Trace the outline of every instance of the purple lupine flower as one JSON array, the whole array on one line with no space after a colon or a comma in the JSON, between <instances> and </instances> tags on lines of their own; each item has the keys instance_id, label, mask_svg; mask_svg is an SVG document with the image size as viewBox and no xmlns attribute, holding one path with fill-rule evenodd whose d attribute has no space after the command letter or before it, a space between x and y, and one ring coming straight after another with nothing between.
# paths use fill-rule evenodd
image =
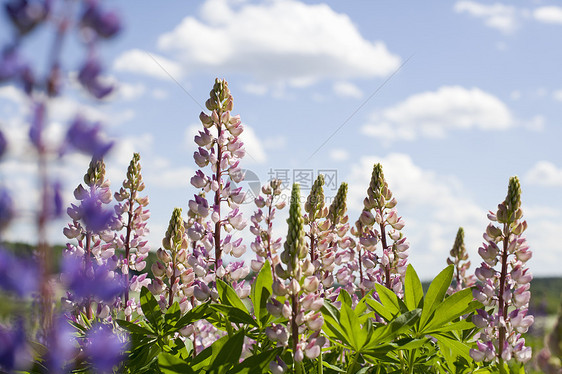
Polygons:
<instances>
[{"instance_id":1,"label":"purple lupine flower","mask_svg":"<svg viewBox=\"0 0 562 374\"><path fill-rule=\"evenodd\" d=\"M99 123L92 124L82 117L79 114L74 120L66 135L66 141L68 146L84 153L92 155L94 159L99 159L103 158L113 145L113 141L105 140L100 131L101 127ZM63 146L63 151L67 148Z\"/></svg>"},{"instance_id":2,"label":"purple lupine flower","mask_svg":"<svg viewBox=\"0 0 562 374\"><path fill-rule=\"evenodd\" d=\"M2 131L0 131L0 158L5 154L7 147L7 141Z\"/></svg>"},{"instance_id":3,"label":"purple lupine flower","mask_svg":"<svg viewBox=\"0 0 562 374\"><path fill-rule=\"evenodd\" d=\"M63 315L54 318L53 325L47 338L47 345L48 351L45 364L49 371L49 373L65 373L69 372L66 367L68 362L76 355L78 346L75 334L75 330L71 325L67 317Z\"/></svg>"},{"instance_id":4,"label":"purple lupine flower","mask_svg":"<svg viewBox=\"0 0 562 374\"><path fill-rule=\"evenodd\" d=\"M7 189L0 187L0 231L6 228L14 216L14 210L13 201Z\"/></svg>"},{"instance_id":5,"label":"purple lupine flower","mask_svg":"<svg viewBox=\"0 0 562 374\"><path fill-rule=\"evenodd\" d=\"M0 248L0 289L4 289L5 291L12 292L21 297L29 295L38 289L38 279L39 273L37 265L33 259L19 258L2 248Z\"/></svg>"},{"instance_id":6,"label":"purple lupine flower","mask_svg":"<svg viewBox=\"0 0 562 374\"><path fill-rule=\"evenodd\" d=\"M49 11L49 1L38 1L34 0L30 1L26 0L13 0L5 5L5 9L8 16L15 28L23 35L33 30L39 24L46 19Z\"/></svg>"},{"instance_id":7,"label":"purple lupine flower","mask_svg":"<svg viewBox=\"0 0 562 374\"><path fill-rule=\"evenodd\" d=\"M103 12L95 1L89 1L83 14L80 23L81 26L92 30L100 37L105 38L110 38L116 35L121 29L121 25L120 18L116 12L110 11Z\"/></svg>"},{"instance_id":8,"label":"purple lupine flower","mask_svg":"<svg viewBox=\"0 0 562 374\"><path fill-rule=\"evenodd\" d=\"M31 121L31 125L29 131L29 137L34 146L38 149L40 149L43 147L42 142L42 133L44 128L46 113L46 108L44 102L35 102L33 109L33 116Z\"/></svg>"},{"instance_id":9,"label":"purple lupine flower","mask_svg":"<svg viewBox=\"0 0 562 374\"><path fill-rule=\"evenodd\" d=\"M86 227L86 230L92 233L99 233L108 228L116 218L112 209L103 209L100 197L95 192L92 195L84 199L79 207L82 219Z\"/></svg>"},{"instance_id":10,"label":"purple lupine flower","mask_svg":"<svg viewBox=\"0 0 562 374\"><path fill-rule=\"evenodd\" d=\"M113 368L121 363L125 358L125 354L124 354L128 344L121 339L118 335L117 336L109 325L98 324L93 326L86 336L86 341L84 346L84 350L90 361L97 373L106 373L113 372Z\"/></svg>"},{"instance_id":11,"label":"purple lupine flower","mask_svg":"<svg viewBox=\"0 0 562 374\"><path fill-rule=\"evenodd\" d=\"M62 277L68 288L76 299L84 299L93 297L103 301L110 301L122 294L126 286L120 277L114 277L113 272L113 268L110 264L100 265L91 262L87 263L81 259L73 256L64 256L62 266Z\"/></svg>"},{"instance_id":12,"label":"purple lupine flower","mask_svg":"<svg viewBox=\"0 0 562 374\"><path fill-rule=\"evenodd\" d=\"M23 369L28 366L31 361L31 355L26 341L25 330L22 322L18 321L14 329L7 328L0 325L0 369L10 372L16 369Z\"/></svg>"},{"instance_id":13,"label":"purple lupine flower","mask_svg":"<svg viewBox=\"0 0 562 374\"><path fill-rule=\"evenodd\" d=\"M14 47L6 47L2 52L0 59L0 82L12 79L18 76L21 72L24 65L17 51Z\"/></svg>"},{"instance_id":14,"label":"purple lupine flower","mask_svg":"<svg viewBox=\"0 0 562 374\"><path fill-rule=\"evenodd\" d=\"M102 99L113 91L114 86L108 84L104 84L100 80L100 74L102 71L101 63L97 59L93 58L89 58L86 62L82 67L78 75L78 79L82 86L93 96L98 99Z\"/></svg>"}]
</instances>

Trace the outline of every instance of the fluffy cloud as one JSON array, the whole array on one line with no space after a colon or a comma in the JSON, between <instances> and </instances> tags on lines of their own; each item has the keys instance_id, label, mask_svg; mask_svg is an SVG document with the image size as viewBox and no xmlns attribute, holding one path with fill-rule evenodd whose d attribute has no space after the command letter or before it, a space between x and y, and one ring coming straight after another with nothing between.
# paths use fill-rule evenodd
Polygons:
<instances>
[{"instance_id":1,"label":"fluffy cloud","mask_svg":"<svg viewBox=\"0 0 562 374\"><path fill-rule=\"evenodd\" d=\"M307 86L324 78L377 77L388 75L399 66L400 58L389 51L383 42L366 40L347 15L338 13L325 4L308 5L294 0L275 0L257 4L244 3L236 5L227 0L207 0L202 7L199 18L188 16L173 30L161 36L158 41L158 47L177 56L188 71L198 71L208 69L215 71L238 72L252 75L260 82L273 83L281 81L293 86Z\"/></svg>"},{"instance_id":2,"label":"fluffy cloud","mask_svg":"<svg viewBox=\"0 0 562 374\"><path fill-rule=\"evenodd\" d=\"M150 53L149 52L137 49L133 49L124 52L116 58L113 64L113 70L146 75L165 80L170 79L170 76L176 79L180 79L183 75L182 67L177 63L162 56Z\"/></svg>"},{"instance_id":3,"label":"fluffy cloud","mask_svg":"<svg viewBox=\"0 0 562 374\"><path fill-rule=\"evenodd\" d=\"M555 6L545 6L537 8L533 11L533 18L540 22L554 24L562 24L562 8Z\"/></svg>"},{"instance_id":4,"label":"fluffy cloud","mask_svg":"<svg viewBox=\"0 0 562 374\"><path fill-rule=\"evenodd\" d=\"M526 174L525 177L525 181L530 184L552 187L562 187L562 168L559 168L554 164L548 161L538 161Z\"/></svg>"},{"instance_id":5,"label":"fluffy cloud","mask_svg":"<svg viewBox=\"0 0 562 374\"><path fill-rule=\"evenodd\" d=\"M473 128L484 130L504 130L514 125L514 120L507 106L496 97L477 88L468 89L458 86L444 86L435 91L419 93L409 97L404 101L396 105L374 113L368 123L362 127L362 133L371 136L380 138L388 142L396 140L414 140L419 136L435 138L444 137L449 130L465 130Z\"/></svg>"},{"instance_id":6,"label":"fluffy cloud","mask_svg":"<svg viewBox=\"0 0 562 374\"><path fill-rule=\"evenodd\" d=\"M446 266L445 260L453 243L458 227L462 226L465 231L465 242L473 258L477 257L476 251L481 242L482 234L486 226L486 209L481 207L469 198L467 193L457 178L439 174L433 171L424 169L415 164L409 155L395 153L382 157L364 157L352 166L350 175L346 179L349 184L348 206L350 207L350 217L353 223L359 213L370 181L372 168L375 163L382 163L386 181L398 202L397 209L399 214L404 217L406 225L404 232L411 244L411 260L422 277L426 278L435 275L438 270Z\"/></svg>"},{"instance_id":7,"label":"fluffy cloud","mask_svg":"<svg viewBox=\"0 0 562 374\"><path fill-rule=\"evenodd\" d=\"M330 158L335 161L344 161L348 159L349 159L349 152L343 149L332 149L330 152Z\"/></svg>"},{"instance_id":8,"label":"fluffy cloud","mask_svg":"<svg viewBox=\"0 0 562 374\"><path fill-rule=\"evenodd\" d=\"M344 81L340 81L333 84L333 90L338 96L343 97L359 98L363 97L363 93L360 88L353 84L349 82Z\"/></svg>"},{"instance_id":9,"label":"fluffy cloud","mask_svg":"<svg viewBox=\"0 0 562 374\"><path fill-rule=\"evenodd\" d=\"M471 1L459 1L454 5L454 10L458 13L467 13L472 16L483 20L486 26L497 29L504 33L509 33L513 31L517 28L520 11L515 7L497 3L489 5L482 4Z\"/></svg>"}]
</instances>

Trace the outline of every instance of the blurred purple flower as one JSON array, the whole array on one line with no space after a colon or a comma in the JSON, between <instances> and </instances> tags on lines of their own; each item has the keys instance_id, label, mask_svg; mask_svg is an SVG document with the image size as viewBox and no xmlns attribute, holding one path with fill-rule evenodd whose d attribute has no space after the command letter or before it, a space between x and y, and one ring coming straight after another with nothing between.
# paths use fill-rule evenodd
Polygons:
<instances>
[{"instance_id":1,"label":"blurred purple flower","mask_svg":"<svg viewBox=\"0 0 562 374\"><path fill-rule=\"evenodd\" d=\"M124 352L127 347L127 343L122 341L119 336L117 336L109 325L98 324L93 326L86 336L87 340L84 349L85 353L89 358L97 373L104 373L113 372L113 368L118 365L124 360L125 356Z\"/></svg>"},{"instance_id":2,"label":"blurred purple flower","mask_svg":"<svg viewBox=\"0 0 562 374\"><path fill-rule=\"evenodd\" d=\"M21 320L16 323L15 329L9 329L0 325L0 369L6 370L7 372L11 372L15 369L24 369L31 360L31 356L26 341L25 330Z\"/></svg>"},{"instance_id":3,"label":"blurred purple flower","mask_svg":"<svg viewBox=\"0 0 562 374\"><path fill-rule=\"evenodd\" d=\"M5 5L5 9L8 16L12 23L22 35L27 33L34 29L38 24L45 20L48 14L50 6L50 1L42 1L34 0L30 1L26 0L13 0Z\"/></svg>"},{"instance_id":4,"label":"blurred purple flower","mask_svg":"<svg viewBox=\"0 0 562 374\"><path fill-rule=\"evenodd\" d=\"M19 55L14 47L6 47L2 52L0 59L0 82L14 78L19 75L24 66Z\"/></svg>"},{"instance_id":5,"label":"blurred purple flower","mask_svg":"<svg viewBox=\"0 0 562 374\"><path fill-rule=\"evenodd\" d=\"M111 223L116 219L116 217L113 209L104 209L102 206L102 202L96 192L92 192L94 193L81 201L80 210L82 219L86 227L86 230L92 233L98 233L110 227Z\"/></svg>"},{"instance_id":6,"label":"blurred purple flower","mask_svg":"<svg viewBox=\"0 0 562 374\"><path fill-rule=\"evenodd\" d=\"M100 300L109 302L124 292L126 285L119 277L114 277L112 268L107 265L98 265L92 261L87 264L81 259L72 256L68 256L63 259L62 268L62 277L68 289L76 299L84 299L93 297Z\"/></svg>"},{"instance_id":7,"label":"blurred purple flower","mask_svg":"<svg viewBox=\"0 0 562 374\"><path fill-rule=\"evenodd\" d=\"M121 24L119 16L113 11L102 12L95 1L90 1L82 17L81 22L81 27L89 28L96 32L97 35L103 38L110 38L116 35L121 29Z\"/></svg>"},{"instance_id":8,"label":"blurred purple flower","mask_svg":"<svg viewBox=\"0 0 562 374\"><path fill-rule=\"evenodd\" d=\"M29 132L29 136L31 141L36 148L40 149L42 146L41 136L43 129L45 120L46 112L46 108L44 102L37 102L33 104L33 115Z\"/></svg>"},{"instance_id":9,"label":"blurred purple flower","mask_svg":"<svg viewBox=\"0 0 562 374\"><path fill-rule=\"evenodd\" d=\"M47 338L47 345L48 351L45 364L49 371L49 373L65 373L69 372L68 368L65 368L65 364L73 358L77 352L77 343L75 335L76 332L69 322L66 316L62 315L54 319L52 328Z\"/></svg>"},{"instance_id":10,"label":"blurred purple flower","mask_svg":"<svg viewBox=\"0 0 562 374\"><path fill-rule=\"evenodd\" d=\"M113 141L105 140L100 132L101 125L97 123L92 124L87 122L88 121L79 115L74 120L71 126L68 130L66 138L66 144L63 148L62 153L66 150L65 148L69 146L79 151L93 156L94 159L99 159L103 158L113 145Z\"/></svg>"},{"instance_id":11,"label":"blurred purple flower","mask_svg":"<svg viewBox=\"0 0 562 374\"><path fill-rule=\"evenodd\" d=\"M2 131L0 131L0 158L3 156L6 151L7 147L7 141Z\"/></svg>"},{"instance_id":12,"label":"blurred purple flower","mask_svg":"<svg viewBox=\"0 0 562 374\"><path fill-rule=\"evenodd\" d=\"M13 201L7 189L0 187L0 231L6 228L14 216L14 212Z\"/></svg>"},{"instance_id":13,"label":"blurred purple flower","mask_svg":"<svg viewBox=\"0 0 562 374\"><path fill-rule=\"evenodd\" d=\"M37 264L32 259L16 257L11 253L0 247L0 289L17 294L18 296L23 297L35 292L38 288L38 278L39 272Z\"/></svg>"},{"instance_id":14,"label":"blurred purple flower","mask_svg":"<svg viewBox=\"0 0 562 374\"><path fill-rule=\"evenodd\" d=\"M102 70L100 62L97 59L90 57L82 67L78 75L78 79L82 86L93 96L98 99L102 99L113 91L114 87L109 84L103 84L100 80L100 74Z\"/></svg>"},{"instance_id":15,"label":"blurred purple flower","mask_svg":"<svg viewBox=\"0 0 562 374\"><path fill-rule=\"evenodd\" d=\"M61 183L57 181L57 182L54 183L53 188L53 200L54 204L53 215L55 217L60 217L63 213L63 206L62 187Z\"/></svg>"}]
</instances>

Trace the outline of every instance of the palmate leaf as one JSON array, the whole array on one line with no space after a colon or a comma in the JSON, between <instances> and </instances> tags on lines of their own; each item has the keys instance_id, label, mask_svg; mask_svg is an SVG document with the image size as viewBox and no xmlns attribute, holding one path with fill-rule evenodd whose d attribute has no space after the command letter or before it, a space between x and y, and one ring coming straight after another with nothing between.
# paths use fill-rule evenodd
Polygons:
<instances>
[{"instance_id":1,"label":"palmate leaf","mask_svg":"<svg viewBox=\"0 0 562 374\"><path fill-rule=\"evenodd\" d=\"M210 308L218 312L227 317L228 321L227 323L231 322L241 324L251 325L255 327L259 327L258 323L254 319L247 311L246 309L243 310L233 306L228 305L216 304L211 304Z\"/></svg>"},{"instance_id":2,"label":"palmate leaf","mask_svg":"<svg viewBox=\"0 0 562 374\"><path fill-rule=\"evenodd\" d=\"M208 371L213 372L221 373L225 373L234 365L239 363L240 355L241 355L244 342L244 331L239 331L227 339L227 340L218 352L216 356L212 361L212 363Z\"/></svg>"},{"instance_id":3,"label":"palmate leaf","mask_svg":"<svg viewBox=\"0 0 562 374\"><path fill-rule=\"evenodd\" d=\"M407 312L399 316L385 326L374 330L369 342L365 348L366 349L375 349L377 346L390 341L411 328L417 322L421 314L421 309L415 309L415 310Z\"/></svg>"}]
</instances>

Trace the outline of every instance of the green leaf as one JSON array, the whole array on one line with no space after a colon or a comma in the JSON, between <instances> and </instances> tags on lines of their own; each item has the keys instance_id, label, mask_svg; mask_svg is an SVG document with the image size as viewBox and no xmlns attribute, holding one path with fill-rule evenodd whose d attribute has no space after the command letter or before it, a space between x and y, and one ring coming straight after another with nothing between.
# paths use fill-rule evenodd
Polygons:
<instances>
[{"instance_id":1,"label":"green leaf","mask_svg":"<svg viewBox=\"0 0 562 374\"><path fill-rule=\"evenodd\" d=\"M360 351L366 340L366 331L362 329L357 317L352 309L346 303L342 302L340 313L340 325L350 344L354 351Z\"/></svg>"},{"instance_id":2,"label":"green leaf","mask_svg":"<svg viewBox=\"0 0 562 374\"><path fill-rule=\"evenodd\" d=\"M238 296L234 290L231 286L220 279L217 279L216 283L217 289L221 303L225 305L229 305L235 307L248 313L249 312L246 306Z\"/></svg>"},{"instance_id":3,"label":"green leaf","mask_svg":"<svg viewBox=\"0 0 562 374\"><path fill-rule=\"evenodd\" d=\"M401 311L401 303L403 304L396 294L391 290L380 284L374 284L381 303L393 316L399 315Z\"/></svg>"},{"instance_id":4,"label":"green leaf","mask_svg":"<svg viewBox=\"0 0 562 374\"><path fill-rule=\"evenodd\" d=\"M146 287L142 287L140 297L140 301L142 310L145 316L150 323L155 329L153 330L158 331L163 322L162 313L159 305L157 301L152 294Z\"/></svg>"},{"instance_id":5,"label":"green leaf","mask_svg":"<svg viewBox=\"0 0 562 374\"><path fill-rule=\"evenodd\" d=\"M267 301L272 293L272 288L273 280L271 268L269 261L266 261L263 265L253 284L251 294L251 298L254 308L254 314L257 321L261 324L261 318L269 314L266 308Z\"/></svg>"},{"instance_id":6,"label":"green leaf","mask_svg":"<svg viewBox=\"0 0 562 374\"><path fill-rule=\"evenodd\" d=\"M229 322L235 323L239 323L248 325L252 325L259 328L258 324L247 311L246 309L243 310L233 306L228 305L216 304L211 304L210 307L228 318Z\"/></svg>"},{"instance_id":7,"label":"green leaf","mask_svg":"<svg viewBox=\"0 0 562 374\"><path fill-rule=\"evenodd\" d=\"M469 363L472 359L469 354L470 346L463 342L457 340L451 339L443 335L437 334L434 336L437 340L439 345L440 351L444 353L444 356L449 364L454 368L454 362L458 356L463 356Z\"/></svg>"},{"instance_id":8,"label":"green leaf","mask_svg":"<svg viewBox=\"0 0 562 374\"><path fill-rule=\"evenodd\" d=\"M370 299L366 301L369 306L379 315L386 321L390 321L395 317L387 308L377 301L373 299Z\"/></svg>"},{"instance_id":9,"label":"green leaf","mask_svg":"<svg viewBox=\"0 0 562 374\"><path fill-rule=\"evenodd\" d=\"M228 336L223 336L223 337L214 342L213 344L195 356L192 362L191 367L196 372L207 368L210 366L218 354L229 338Z\"/></svg>"},{"instance_id":10,"label":"green leaf","mask_svg":"<svg viewBox=\"0 0 562 374\"><path fill-rule=\"evenodd\" d=\"M454 265L450 265L440 272L435 278L430 285L424 300L424 303L420 320L420 326L422 330L436 308L442 301L451 282L454 269Z\"/></svg>"},{"instance_id":11,"label":"green leaf","mask_svg":"<svg viewBox=\"0 0 562 374\"><path fill-rule=\"evenodd\" d=\"M347 371L345 370L340 368L325 361L323 361L322 364L325 367L329 369L334 371L339 372L345 373Z\"/></svg>"},{"instance_id":12,"label":"green leaf","mask_svg":"<svg viewBox=\"0 0 562 374\"><path fill-rule=\"evenodd\" d=\"M263 373L268 372L269 368L269 363L272 361L283 352L283 347L278 347L271 350L268 350L255 355L253 355L247 358L242 362L238 364L228 371L229 374L243 373L246 374L259 374Z\"/></svg>"},{"instance_id":13,"label":"green leaf","mask_svg":"<svg viewBox=\"0 0 562 374\"><path fill-rule=\"evenodd\" d=\"M409 311L401 315L384 327L380 327L374 331L366 348L370 349L374 349L378 345L393 340L397 336L407 330L418 321L421 311L419 308L412 311Z\"/></svg>"},{"instance_id":14,"label":"green leaf","mask_svg":"<svg viewBox=\"0 0 562 374\"><path fill-rule=\"evenodd\" d=\"M473 300L472 289L468 288L457 292L448 297L440 304L436 307L434 317L432 318L424 329L424 331L430 330L441 327L446 324L461 316L469 313L476 309L477 305L471 304Z\"/></svg>"},{"instance_id":15,"label":"green leaf","mask_svg":"<svg viewBox=\"0 0 562 374\"><path fill-rule=\"evenodd\" d=\"M116 320L116 321L119 326L131 333L143 335L143 336L148 335L153 335L156 333L155 332L148 328L143 327L138 324L134 323L124 320L118 320L120 319Z\"/></svg>"},{"instance_id":16,"label":"green leaf","mask_svg":"<svg viewBox=\"0 0 562 374\"><path fill-rule=\"evenodd\" d=\"M226 341L217 354L213 361L209 371L217 370L220 372L224 372L234 365L238 363L241 355L244 341L244 331L238 331Z\"/></svg>"},{"instance_id":17,"label":"green leaf","mask_svg":"<svg viewBox=\"0 0 562 374\"><path fill-rule=\"evenodd\" d=\"M180 320L181 316L181 310L179 306L179 304L176 300L173 304L166 312L164 316L165 326L165 331L168 331L175 327L178 321Z\"/></svg>"},{"instance_id":18,"label":"green leaf","mask_svg":"<svg viewBox=\"0 0 562 374\"><path fill-rule=\"evenodd\" d=\"M321 329L332 339L336 339L348 346L349 346L348 338L346 336L340 325L340 312L329 300L325 300L324 305L321 310L324 319L324 323Z\"/></svg>"},{"instance_id":19,"label":"green leaf","mask_svg":"<svg viewBox=\"0 0 562 374\"><path fill-rule=\"evenodd\" d=\"M180 358L165 352L161 352L158 357L158 362L159 368L163 374L173 374L194 373L190 366L185 361Z\"/></svg>"},{"instance_id":20,"label":"green leaf","mask_svg":"<svg viewBox=\"0 0 562 374\"><path fill-rule=\"evenodd\" d=\"M422 285L420 280L412 265L409 264L406 271L405 280L405 286L404 301L409 311L420 307L420 302L423 298L424 295Z\"/></svg>"},{"instance_id":21,"label":"green leaf","mask_svg":"<svg viewBox=\"0 0 562 374\"><path fill-rule=\"evenodd\" d=\"M424 334L429 334L446 332L453 331L461 331L470 329L475 328L475 325L470 321L465 320L461 320L444 325L440 327L438 326L434 328L427 328L424 330Z\"/></svg>"},{"instance_id":22,"label":"green leaf","mask_svg":"<svg viewBox=\"0 0 562 374\"><path fill-rule=\"evenodd\" d=\"M338 300L343 304L350 306L352 305L352 299L348 292L344 289L342 287L338 296Z\"/></svg>"},{"instance_id":23,"label":"green leaf","mask_svg":"<svg viewBox=\"0 0 562 374\"><path fill-rule=\"evenodd\" d=\"M204 319L211 313L209 310L209 304L205 303L197 306L189 311L177 321L173 329L169 330L169 332L175 332L180 330L186 326L195 322L199 320Z\"/></svg>"}]
</instances>

